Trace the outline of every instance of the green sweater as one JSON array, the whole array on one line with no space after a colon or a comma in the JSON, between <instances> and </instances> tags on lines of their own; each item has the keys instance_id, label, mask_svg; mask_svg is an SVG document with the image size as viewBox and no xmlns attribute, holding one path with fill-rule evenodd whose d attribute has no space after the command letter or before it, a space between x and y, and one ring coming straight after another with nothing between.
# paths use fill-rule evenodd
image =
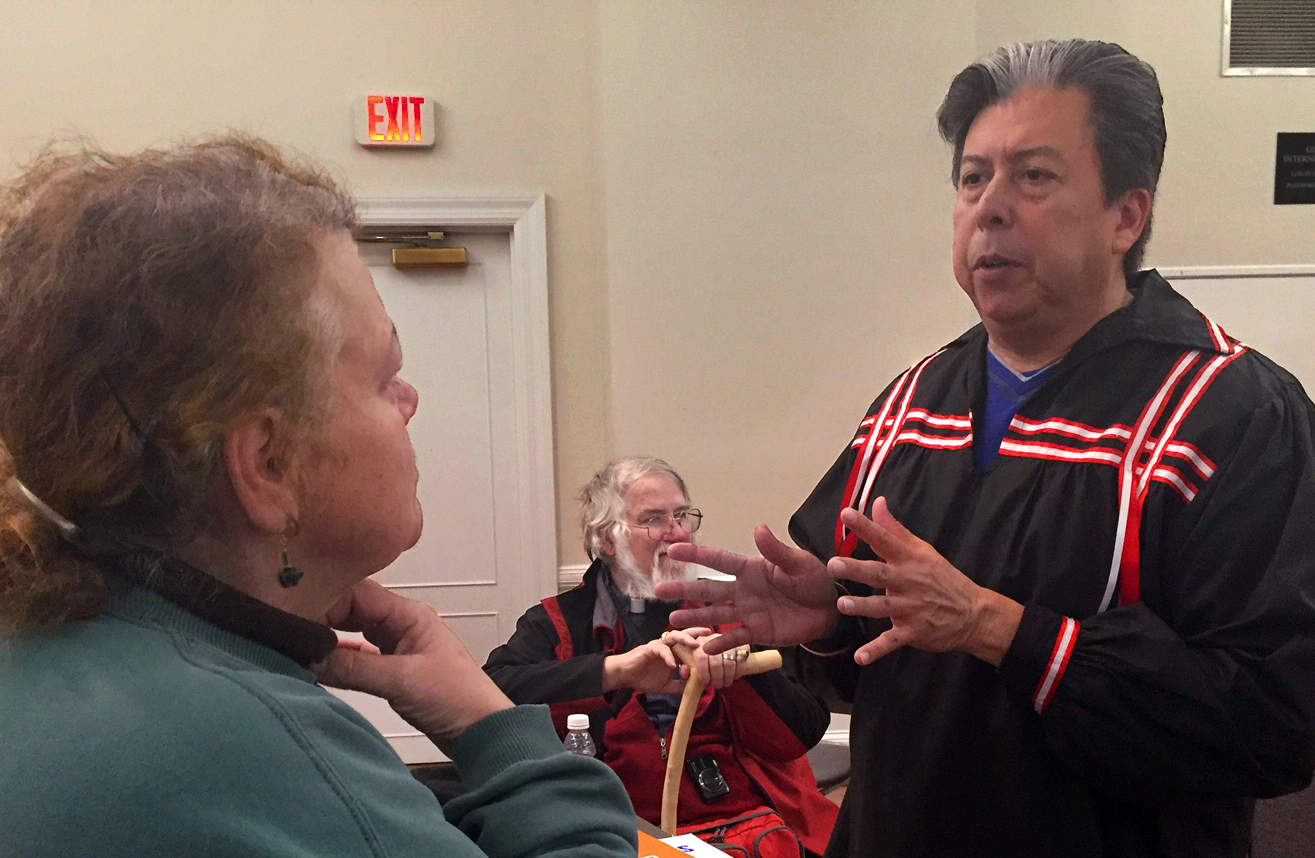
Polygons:
<instances>
[{"instance_id":1,"label":"green sweater","mask_svg":"<svg viewBox=\"0 0 1315 858\"><path fill-rule=\"evenodd\" d=\"M27 638L0 638L0 857L153 856L392 856L635 856L635 818L621 784L603 763L563 753L545 707L519 707L491 715L470 728L456 743L451 754L470 791L441 808L430 791L415 781L382 736L357 712L315 684L312 674L279 652L215 625L142 588L120 588L103 617Z\"/></svg>"}]
</instances>

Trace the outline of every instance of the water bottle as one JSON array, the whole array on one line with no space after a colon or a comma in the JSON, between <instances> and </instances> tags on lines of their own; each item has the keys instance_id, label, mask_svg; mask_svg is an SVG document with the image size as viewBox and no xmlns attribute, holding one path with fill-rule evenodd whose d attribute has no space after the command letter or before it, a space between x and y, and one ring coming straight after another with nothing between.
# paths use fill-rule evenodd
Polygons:
<instances>
[{"instance_id":1,"label":"water bottle","mask_svg":"<svg viewBox=\"0 0 1315 858\"><path fill-rule=\"evenodd\" d=\"M570 714L567 719L567 726L568 732L564 740L564 746L568 752L579 755L593 757L597 755L596 747L588 730L589 726L589 717L585 714Z\"/></svg>"}]
</instances>

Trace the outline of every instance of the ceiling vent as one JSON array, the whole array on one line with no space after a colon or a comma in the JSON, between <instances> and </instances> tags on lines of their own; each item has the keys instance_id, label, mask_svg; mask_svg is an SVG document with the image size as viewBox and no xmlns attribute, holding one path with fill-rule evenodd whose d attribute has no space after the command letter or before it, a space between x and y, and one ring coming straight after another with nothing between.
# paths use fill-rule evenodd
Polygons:
<instances>
[{"instance_id":1,"label":"ceiling vent","mask_svg":"<svg viewBox=\"0 0 1315 858\"><path fill-rule=\"evenodd\" d=\"M1300 75L1315 76L1315 0L1224 0L1223 54L1222 73L1227 76L1258 75Z\"/></svg>"}]
</instances>

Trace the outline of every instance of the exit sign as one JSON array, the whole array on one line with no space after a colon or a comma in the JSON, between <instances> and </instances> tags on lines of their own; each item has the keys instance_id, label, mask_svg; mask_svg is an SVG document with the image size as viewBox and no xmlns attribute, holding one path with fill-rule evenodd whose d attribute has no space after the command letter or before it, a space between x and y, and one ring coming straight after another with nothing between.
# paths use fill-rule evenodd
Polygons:
<instances>
[{"instance_id":1,"label":"exit sign","mask_svg":"<svg viewBox=\"0 0 1315 858\"><path fill-rule=\"evenodd\" d=\"M368 94L357 100L354 111L355 136L358 143L367 147L432 147L435 143L434 111L432 101L422 96Z\"/></svg>"}]
</instances>

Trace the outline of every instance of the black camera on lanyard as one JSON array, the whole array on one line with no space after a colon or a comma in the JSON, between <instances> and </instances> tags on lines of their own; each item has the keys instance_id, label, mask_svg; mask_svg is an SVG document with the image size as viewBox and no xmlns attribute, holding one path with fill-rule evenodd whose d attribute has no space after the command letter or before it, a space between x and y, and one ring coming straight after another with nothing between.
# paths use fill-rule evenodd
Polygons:
<instances>
[{"instance_id":1,"label":"black camera on lanyard","mask_svg":"<svg viewBox=\"0 0 1315 858\"><path fill-rule=\"evenodd\" d=\"M723 798L730 793L730 788L715 759L709 755L688 759L685 764L687 772L704 802L711 803Z\"/></svg>"}]
</instances>

